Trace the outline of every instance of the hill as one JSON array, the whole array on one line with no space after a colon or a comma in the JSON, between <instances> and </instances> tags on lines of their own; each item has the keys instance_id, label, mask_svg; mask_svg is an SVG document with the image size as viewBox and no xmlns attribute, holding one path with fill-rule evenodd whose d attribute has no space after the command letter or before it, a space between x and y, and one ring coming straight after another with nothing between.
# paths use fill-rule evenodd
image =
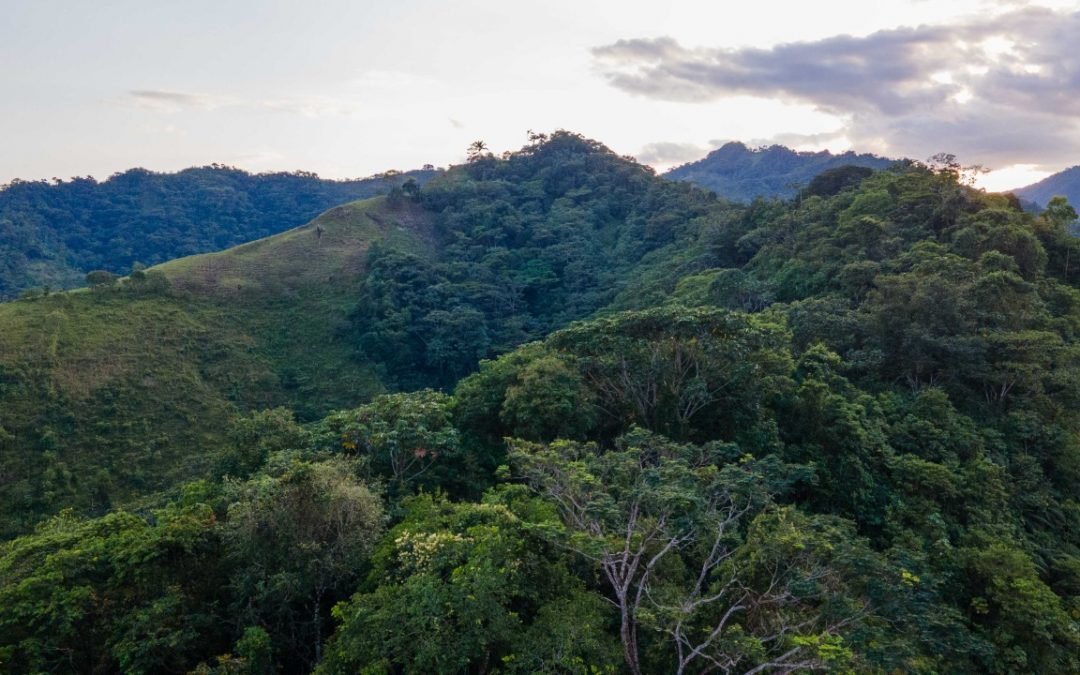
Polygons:
<instances>
[{"instance_id":1,"label":"hill","mask_svg":"<svg viewBox=\"0 0 1080 675\"><path fill-rule=\"evenodd\" d=\"M1072 205L1080 204L1080 166L1074 166L1046 178L1034 184L1011 191L1023 199L1033 202L1041 208L1045 208L1051 199L1056 196L1065 196Z\"/></svg>"},{"instance_id":2,"label":"hill","mask_svg":"<svg viewBox=\"0 0 1080 675\"><path fill-rule=\"evenodd\" d=\"M834 155L828 151L812 152L797 152L780 145L751 149L739 142L729 142L700 160L677 167L664 174L667 179L689 182L714 192L721 197L735 201L748 202L757 197L792 197L799 188L824 171L848 165L879 169L889 166L894 161L873 155L850 152Z\"/></svg>"},{"instance_id":3,"label":"hill","mask_svg":"<svg viewBox=\"0 0 1080 675\"><path fill-rule=\"evenodd\" d=\"M289 405L301 413L313 406L320 412L358 404L384 389L370 365L353 358L354 348L337 334L355 300L357 278L363 274L366 248L382 238L407 238L403 223L412 223L408 210L390 209L379 199L336 208L307 226L225 252L181 259L110 284L0 304L0 399L7 450L0 459L5 479L1 484L4 530L20 529L37 514L67 506L91 513L134 500L207 470L225 441L230 418L243 410ZM316 250L299 243L303 235L324 245ZM320 243L315 228L325 232Z\"/></svg>"},{"instance_id":4,"label":"hill","mask_svg":"<svg viewBox=\"0 0 1080 675\"><path fill-rule=\"evenodd\" d=\"M188 255L225 248L301 225L332 206L386 192L410 178L421 183L436 175L434 169L336 182L305 173L252 174L233 168L215 165L169 173L157 173L135 168L99 182L91 178L74 178L68 181L16 181L0 189L0 299L13 297L25 289L47 287L58 289L84 285L86 272L99 269L123 275L136 263L151 265Z\"/></svg>"}]
</instances>

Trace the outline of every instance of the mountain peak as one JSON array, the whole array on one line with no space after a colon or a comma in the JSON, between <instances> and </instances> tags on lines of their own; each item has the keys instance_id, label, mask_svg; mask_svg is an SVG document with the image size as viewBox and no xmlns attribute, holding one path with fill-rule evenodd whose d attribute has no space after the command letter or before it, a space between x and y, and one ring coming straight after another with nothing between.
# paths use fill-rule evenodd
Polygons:
<instances>
[{"instance_id":1,"label":"mountain peak","mask_svg":"<svg viewBox=\"0 0 1080 675\"><path fill-rule=\"evenodd\" d=\"M1080 164L1052 175L1038 182L1012 191L1016 195L1022 199L1036 203L1040 208L1045 206L1054 196L1065 196L1072 205L1080 204Z\"/></svg>"}]
</instances>

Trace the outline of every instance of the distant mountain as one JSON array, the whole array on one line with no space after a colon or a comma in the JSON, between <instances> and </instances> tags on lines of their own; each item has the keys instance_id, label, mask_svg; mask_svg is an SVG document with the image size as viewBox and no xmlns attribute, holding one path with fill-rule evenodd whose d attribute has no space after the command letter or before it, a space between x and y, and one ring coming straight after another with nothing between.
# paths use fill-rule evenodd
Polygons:
<instances>
[{"instance_id":1,"label":"distant mountain","mask_svg":"<svg viewBox=\"0 0 1080 675\"><path fill-rule=\"evenodd\" d=\"M1050 176L1034 184L1011 191L1022 199L1036 204L1043 209L1054 196L1065 196L1073 206L1080 204L1080 166L1075 166Z\"/></svg>"},{"instance_id":2,"label":"distant mountain","mask_svg":"<svg viewBox=\"0 0 1080 675\"><path fill-rule=\"evenodd\" d=\"M876 169L882 169L892 164L893 160L869 154L818 152L798 152L779 145L756 149L751 149L741 142L729 142L699 161L682 165L664 174L667 179L689 182L713 191L722 197L735 201L748 202L757 197L791 197L801 187L823 171L847 165L853 165Z\"/></svg>"},{"instance_id":3,"label":"distant mountain","mask_svg":"<svg viewBox=\"0 0 1080 675\"><path fill-rule=\"evenodd\" d=\"M85 273L98 269L125 274L136 261L148 266L187 255L220 250L302 225L327 209L354 200L382 194L411 177L421 184L438 172L432 169L403 173L395 172L364 179L338 181L322 179L310 172L254 174L230 167L216 165L160 174L135 168L100 182L90 178L74 178L69 181L15 181L0 189L0 299L12 297L27 288L68 288L84 284Z\"/></svg>"}]
</instances>

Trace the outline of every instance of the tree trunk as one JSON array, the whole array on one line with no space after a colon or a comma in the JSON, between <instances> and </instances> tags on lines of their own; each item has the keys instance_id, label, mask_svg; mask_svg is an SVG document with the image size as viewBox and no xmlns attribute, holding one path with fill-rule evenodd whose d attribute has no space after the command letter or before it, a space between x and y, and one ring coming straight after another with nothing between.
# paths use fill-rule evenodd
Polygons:
<instances>
[{"instance_id":1,"label":"tree trunk","mask_svg":"<svg viewBox=\"0 0 1080 675\"><path fill-rule=\"evenodd\" d=\"M620 634L624 649L624 656L632 674L635 675L641 675L639 660L638 647L636 637L636 623L631 616L629 610L624 604L621 611L621 625Z\"/></svg>"},{"instance_id":2,"label":"tree trunk","mask_svg":"<svg viewBox=\"0 0 1080 675\"><path fill-rule=\"evenodd\" d=\"M321 659L321 599L323 595L323 591L319 590L316 595L316 599L314 605L313 626L314 630L314 650L315 658L314 663L318 664Z\"/></svg>"}]
</instances>

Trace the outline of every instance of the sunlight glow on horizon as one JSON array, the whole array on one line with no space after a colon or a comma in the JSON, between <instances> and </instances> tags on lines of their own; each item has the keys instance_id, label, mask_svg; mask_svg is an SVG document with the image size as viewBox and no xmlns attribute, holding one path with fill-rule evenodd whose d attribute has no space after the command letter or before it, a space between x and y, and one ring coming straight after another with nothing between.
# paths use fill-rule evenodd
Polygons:
<instances>
[{"instance_id":1,"label":"sunlight glow on horizon","mask_svg":"<svg viewBox=\"0 0 1080 675\"><path fill-rule=\"evenodd\" d=\"M1052 172L1040 169L1034 165L1026 164L1008 166L980 175L975 181L975 186L984 189L989 192L1001 192L1020 188L1028 186L1050 176Z\"/></svg>"}]
</instances>

